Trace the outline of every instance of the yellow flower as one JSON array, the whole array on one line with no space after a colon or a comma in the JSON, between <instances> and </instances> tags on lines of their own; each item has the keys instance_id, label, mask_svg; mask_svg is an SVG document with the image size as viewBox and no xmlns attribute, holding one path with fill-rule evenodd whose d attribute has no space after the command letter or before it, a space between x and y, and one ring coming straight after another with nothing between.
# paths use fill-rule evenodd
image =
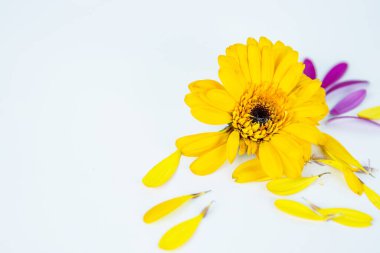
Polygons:
<instances>
[{"instance_id":1,"label":"yellow flower","mask_svg":"<svg viewBox=\"0 0 380 253\"><path fill-rule=\"evenodd\" d=\"M227 160L232 163L237 155L250 155L255 162L249 163L256 166L251 170L260 173L258 177L251 174L250 178L262 178L272 179L284 176L292 178L300 178L304 163L310 159L312 143L318 145L325 143L325 135L318 130L317 126L319 121L327 115L328 109L325 100L325 93L319 80L313 80L303 74L304 64L298 60L298 53L278 40L275 44L263 37L258 41L249 37L246 44L236 44L226 48L226 54L218 57L220 82L212 80L201 80L193 82L189 86L190 93L186 95L185 102L190 107L192 115L201 122L213 125L222 125L220 132L210 132L191 135L179 138L175 145L183 156L197 157L190 167L191 171L198 175L206 175L212 173L224 164ZM162 185L162 179L152 178L148 174L143 181L159 180ZM171 155L172 159L171 164L177 164L180 157ZM162 175L172 174L173 169L171 165L169 173L162 171ZM151 186L159 186L151 182ZM241 178L236 172L236 178Z\"/></svg>"}]
</instances>

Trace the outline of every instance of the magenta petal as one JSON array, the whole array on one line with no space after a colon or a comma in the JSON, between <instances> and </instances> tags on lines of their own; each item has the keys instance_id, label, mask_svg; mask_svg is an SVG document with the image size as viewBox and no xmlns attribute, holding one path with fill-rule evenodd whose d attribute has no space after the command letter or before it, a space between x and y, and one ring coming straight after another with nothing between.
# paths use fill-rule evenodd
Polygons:
<instances>
[{"instance_id":1,"label":"magenta petal","mask_svg":"<svg viewBox=\"0 0 380 253\"><path fill-rule=\"evenodd\" d=\"M370 82L363 80L348 80L350 81L346 81L339 83L338 83L331 85L329 89L327 89L326 94L328 94L336 90L353 85L363 84L367 84Z\"/></svg>"},{"instance_id":2,"label":"magenta petal","mask_svg":"<svg viewBox=\"0 0 380 253\"><path fill-rule=\"evenodd\" d=\"M330 114L335 115L339 115L349 111L353 109L362 103L366 96L366 90L362 89L361 90L355 91L351 93L345 97L340 101L331 109Z\"/></svg>"},{"instance_id":3,"label":"magenta petal","mask_svg":"<svg viewBox=\"0 0 380 253\"><path fill-rule=\"evenodd\" d=\"M311 59L305 58L304 62L305 66L304 73L305 75L312 79L315 79L316 77L316 70L314 65Z\"/></svg>"},{"instance_id":4,"label":"magenta petal","mask_svg":"<svg viewBox=\"0 0 380 253\"><path fill-rule=\"evenodd\" d=\"M326 88L340 79L345 73L348 67L348 64L344 62L343 62L336 65L327 73L322 82L322 87L325 88Z\"/></svg>"},{"instance_id":5,"label":"magenta petal","mask_svg":"<svg viewBox=\"0 0 380 253\"><path fill-rule=\"evenodd\" d=\"M380 127L380 123L378 123L374 121L368 119L362 118L355 116L336 116L338 117L329 118L331 119L327 120L327 123L329 123L336 120L347 119L353 119L369 123Z\"/></svg>"}]
</instances>

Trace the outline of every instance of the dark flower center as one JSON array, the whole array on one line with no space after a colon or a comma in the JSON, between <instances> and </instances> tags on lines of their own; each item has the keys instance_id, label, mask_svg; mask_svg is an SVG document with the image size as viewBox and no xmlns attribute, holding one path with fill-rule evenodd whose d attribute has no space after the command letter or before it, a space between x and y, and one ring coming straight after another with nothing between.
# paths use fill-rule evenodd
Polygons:
<instances>
[{"instance_id":1,"label":"dark flower center","mask_svg":"<svg viewBox=\"0 0 380 253\"><path fill-rule=\"evenodd\" d=\"M270 118L270 113L268 109L268 108L265 107L260 105L256 105L251 111L250 114L252 117L252 122L256 123L265 124L271 117Z\"/></svg>"}]
</instances>

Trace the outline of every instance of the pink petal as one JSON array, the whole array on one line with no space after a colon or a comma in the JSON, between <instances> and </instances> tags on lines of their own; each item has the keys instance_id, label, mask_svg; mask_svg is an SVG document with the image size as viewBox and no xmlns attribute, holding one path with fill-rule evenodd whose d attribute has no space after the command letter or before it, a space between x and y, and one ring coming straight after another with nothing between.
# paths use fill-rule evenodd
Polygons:
<instances>
[{"instance_id":1,"label":"pink petal","mask_svg":"<svg viewBox=\"0 0 380 253\"><path fill-rule=\"evenodd\" d=\"M343 62L336 65L327 73L322 82L322 87L325 88L326 88L340 79L345 73L348 67L348 64L344 62Z\"/></svg>"},{"instance_id":2,"label":"pink petal","mask_svg":"<svg viewBox=\"0 0 380 253\"><path fill-rule=\"evenodd\" d=\"M355 116L339 116L331 118L326 122L329 123L330 123L336 120L347 119L353 119L358 120L360 121L369 123L380 127L380 123L378 123L374 121L368 119L362 118Z\"/></svg>"},{"instance_id":3,"label":"pink petal","mask_svg":"<svg viewBox=\"0 0 380 253\"><path fill-rule=\"evenodd\" d=\"M304 62L305 66L304 73L305 75L312 79L315 79L316 77L316 70L313 63L311 59L305 58Z\"/></svg>"},{"instance_id":4,"label":"pink petal","mask_svg":"<svg viewBox=\"0 0 380 253\"><path fill-rule=\"evenodd\" d=\"M326 95L336 90L353 85L366 84L370 83L369 82L364 80L348 80L350 81L346 81L338 83L331 85L329 89L327 89L326 94Z\"/></svg>"},{"instance_id":5,"label":"pink petal","mask_svg":"<svg viewBox=\"0 0 380 253\"><path fill-rule=\"evenodd\" d=\"M362 89L361 90L355 91L351 93L345 97L340 101L331 109L330 114L335 115L339 115L349 111L353 109L362 103L366 96L366 90Z\"/></svg>"}]
</instances>

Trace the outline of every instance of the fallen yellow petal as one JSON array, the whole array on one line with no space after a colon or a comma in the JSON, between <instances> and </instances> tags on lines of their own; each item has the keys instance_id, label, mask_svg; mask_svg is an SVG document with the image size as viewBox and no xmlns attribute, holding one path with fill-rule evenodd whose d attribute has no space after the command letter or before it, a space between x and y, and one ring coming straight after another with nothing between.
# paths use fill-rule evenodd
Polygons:
<instances>
[{"instance_id":1,"label":"fallen yellow petal","mask_svg":"<svg viewBox=\"0 0 380 253\"><path fill-rule=\"evenodd\" d=\"M192 218L182 222L173 227L165 233L162 237L159 242L159 248L166 250L173 250L178 248L183 245L192 237L199 225L202 220L206 215L210 205L209 205L198 215Z\"/></svg>"},{"instance_id":2,"label":"fallen yellow petal","mask_svg":"<svg viewBox=\"0 0 380 253\"><path fill-rule=\"evenodd\" d=\"M227 145L227 157L229 162L232 163L235 159L238 151L240 138L240 134L239 131L234 130L229 136L228 138Z\"/></svg>"},{"instance_id":3,"label":"fallen yellow petal","mask_svg":"<svg viewBox=\"0 0 380 253\"><path fill-rule=\"evenodd\" d=\"M347 151L347 149L334 138L328 134L324 134L325 136L325 143L321 145L322 148L325 153L332 158L335 158L340 160L354 167L367 173L368 173L366 169Z\"/></svg>"},{"instance_id":4,"label":"fallen yellow petal","mask_svg":"<svg viewBox=\"0 0 380 253\"><path fill-rule=\"evenodd\" d=\"M185 195L170 199L156 205L146 212L143 218L144 222L147 223L151 223L156 221L167 215L175 210L185 203L190 200L198 197L208 192L209 191L204 191L206 192L195 193L197 194L191 194Z\"/></svg>"},{"instance_id":5,"label":"fallen yellow petal","mask_svg":"<svg viewBox=\"0 0 380 253\"><path fill-rule=\"evenodd\" d=\"M370 188L368 186L364 185L364 193L365 193L367 197L372 203L376 208L380 209L380 195L378 194Z\"/></svg>"},{"instance_id":6,"label":"fallen yellow petal","mask_svg":"<svg viewBox=\"0 0 380 253\"><path fill-rule=\"evenodd\" d=\"M302 204L295 201L282 199L280 199L275 201L275 206L280 210L290 215L292 215L301 218L312 220L321 221L325 221L326 219L327 218L316 213L311 209L305 205Z\"/></svg>"},{"instance_id":7,"label":"fallen yellow petal","mask_svg":"<svg viewBox=\"0 0 380 253\"><path fill-rule=\"evenodd\" d=\"M180 161L181 153L178 149L176 151L156 165L144 176L143 180L142 180L144 185L150 187L156 187L160 186L164 184L173 176L176 171Z\"/></svg>"},{"instance_id":8,"label":"fallen yellow petal","mask_svg":"<svg viewBox=\"0 0 380 253\"><path fill-rule=\"evenodd\" d=\"M353 209L345 208L321 208L316 211L318 212L324 216L329 217L329 219L340 224L353 227L367 227L371 225L373 218L369 215L363 212L358 211Z\"/></svg>"},{"instance_id":9,"label":"fallen yellow petal","mask_svg":"<svg viewBox=\"0 0 380 253\"><path fill-rule=\"evenodd\" d=\"M270 182L266 185L267 189L273 193L279 195L289 195L294 194L303 190L317 180L322 174L321 175L309 177L297 178L296 179L288 178L275 179Z\"/></svg>"},{"instance_id":10,"label":"fallen yellow petal","mask_svg":"<svg viewBox=\"0 0 380 253\"><path fill-rule=\"evenodd\" d=\"M380 119L380 106L376 106L376 107L369 108L361 111L357 114L359 117L369 119L376 120Z\"/></svg>"}]
</instances>

